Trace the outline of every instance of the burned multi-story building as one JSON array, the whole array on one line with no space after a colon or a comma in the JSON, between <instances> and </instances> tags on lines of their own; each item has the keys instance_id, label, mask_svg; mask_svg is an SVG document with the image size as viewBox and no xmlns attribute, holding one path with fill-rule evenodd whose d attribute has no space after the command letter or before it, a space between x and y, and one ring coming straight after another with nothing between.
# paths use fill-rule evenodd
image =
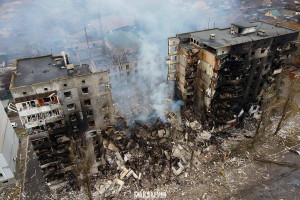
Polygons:
<instances>
[{"instance_id":1,"label":"burned multi-story building","mask_svg":"<svg viewBox=\"0 0 300 200\"><path fill-rule=\"evenodd\" d=\"M176 96L184 101L186 106L190 106L200 117L203 121L209 122L210 125L215 125L223 129L231 126L237 123L244 115L250 111L250 115L257 111L261 102L263 92L263 88L270 85L277 75L281 73L285 63L289 59L292 52L296 50L295 43L292 42L297 39L298 31L262 22L240 22L231 24L231 28L219 29L218 28L207 30L178 34L174 37L169 37L169 55L167 58L168 70L168 81L176 81Z\"/></svg>"},{"instance_id":2,"label":"burned multi-story building","mask_svg":"<svg viewBox=\"0 0 300 200\"><path fill-rule=\"evenodd\" d=\"M27 130L36 132L29 138L38 159L45 178L48 184L55 188L56 187L67 183L74 174L73 170L76 158L71 152L72 146L75 146L73 152L84 138L87 131L104 129L114 124L114 111L110 89L108 72L106 71L91 73L88 65L83 65L75 66L69 63L67 55L63 52L58 56L48 55L37 57L20 59L16 60L14 72L12 76L10 88L12 94L15 102L14 108L18 112L21 121Z\"/></svg>"},{"instance_id":3,"label":"burned multi-story building","mask_svg":"<svg viewBox=\"0 0 300 200\"><path fill-rule=\"evenodd\" d=\"M38 57L20 59L16 60L14 74L13 72L10 88L11 92L16 104L15 105L18 111L22 124L30 131L36 129L46 130L66 125L72 127L73 131L93 129L102 129L110 125L114 124L112 99L110 90L108 72L104 71L95 73L91 73L88 65L75 66L68 62L68 58L65 53L60 56L55 56L49 55Z\"/></svg>"}]
</instances>

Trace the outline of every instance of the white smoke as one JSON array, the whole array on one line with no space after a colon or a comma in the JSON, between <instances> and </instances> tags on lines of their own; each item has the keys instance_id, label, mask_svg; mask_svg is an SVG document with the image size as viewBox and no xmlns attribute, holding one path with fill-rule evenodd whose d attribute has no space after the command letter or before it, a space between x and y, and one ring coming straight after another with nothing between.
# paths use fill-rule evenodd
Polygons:
<instances>
[{"instance_id":1,"label":"white smoke","mask_svg":"<svg viewBox=\"0 0 300 200\"><path fill-rule=\"evenodd\" d=\"M0 42L5 50L11 48L13 44L17 47L9 52L20 51L17 55L21 57L28 56L28 51L26 47L23 51L17 46L21 44L35 46L38 50L37 54L46 54L50 53L61 52L61 48L68 43L70 34L75 31L81 30L80 34L84 37L83 28L90 24L94 29L99 31L98 17L101 15L103 28L106 32L108 27L116 27L120 24L122 25L127 22L138 26L139 30L138 34L141 42L140 51L140 56L149 63L138 63L140 77L144 77L135 85L129 84L126 91L119 89L117 85L112 91L114 98L117 102L118 108L123 112L131 112L133 107L138 107L141 113L140 118L146 120L153 112L164 121L166 119L162 110L169 108L178 110L182 102L172 102L169 105L165 104L166 100L171 97L174 84L167 82L167 71L166 66L158 65L152 60L159 54L165 59L168 49L167 38L173 36L177 33L187 32L209 28L218 27L222 28L227 26L239 16L239 11L231 7L230 1L218 0L205 1L189 0L116 0L109 1L105 0L62 0L58 1L48 0L29 0L21 2L16 2L14 7L10 8L7 4L3 4L0 9L12 9L14 11L11 17L7 17L7 13L0 14ZM23 35L17 39L8 40L1 36L7 37L8 32ZM54 40L63 41L63 44L57 45L53 44ZM112 19L111 16L115 16L113 21L105 19ZM16 37L11 34L11 38Z\"/></svg>"}]
</instances>

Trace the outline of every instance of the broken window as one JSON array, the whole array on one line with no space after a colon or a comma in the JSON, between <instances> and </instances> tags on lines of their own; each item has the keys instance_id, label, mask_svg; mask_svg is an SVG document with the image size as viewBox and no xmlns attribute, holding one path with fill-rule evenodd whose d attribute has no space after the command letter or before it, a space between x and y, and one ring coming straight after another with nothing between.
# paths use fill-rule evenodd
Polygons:
<instances>
[{"instance_id":1,"label":"broken window","mask_svg":"<svg viewBox=\"0 0 300 200\"><path fill-rule=\"evenodd\" d=\"M260 84L260 87L262 87L264 83L262 81Z\"/></svg>"},{"instance_id":2,"label":"broken window","mask_svg":"<svg viewBox=\"0 0 300 200\"><path fill-rule=\"evenodd\" d=\"M254 51L250 53L252 54L250 55L255 55L255 51Z\"/></svg>"},{"instance_id":3,"label":"broken window","mask_svg":"<svg viewBox=\"0 0 300 200\"><path fill-rule=\"evenodd\" d=\"M50 102L51 100L49 97L47 98L43 98L43 101L46 103Z\"/></svg>"},{"instance_id":4,"label":"broken window","mask_svg":"<svg viewBox=\"0 0 300 200\"><path fill-rule=\"evenodd\" d=\"M48 91L48 88L44 88L45 91Z\"/></svg>"},{"instance_id":5,"label":"broken window","mask_svg":"<svg viewBox=\"0 0 300 200\"><path fill-rule=\"evenodd\" d=\"M101 96L100 97L100 101L103 103L107 101L108 99L108 95L103 95Z\"/></svg>"},{"instance_id":6,"label":"broken window","mask_svg":"<svg viewBox=\"0 0 300 200\"><path fill-rule=\"evenodd\" d=\"M35 115L31 115L31 121L34 122L38 120L37 118L38 116L34 114Z\"/></svg>"},{"instance_id":7,"label":"broken window","mask_svg":"<svg viewBox=\"0 0 300 200\"><path fill-rule=\"evenodd\" d=\"M93 115L93 111L91 110L89 110L85 113L87 114L87 118L94 116Z\"/></svg>"},{"instance_id":8,"label":"broken window","mask_svg":"<svg viewBox=\"0 0 300 200\"><path fill-rule=\"evenodd\" d=\"M104 117L104 121L107 123L111 122L110 121L109 116L107 113Z\"/></svg>"},{"instance_id":9,"label":"broken window","mask_svg":"<svg viewBox=\"0 0 300 200\"><path fill-rule=\"evenodd\" d=\"M95 124L94 121L90 121L92 122L88 122L89 127L94 127Z\"/></svg>"},{"instance_id":10,"label":"broken window","mask_svg":"<svg viewBox=\"0 0 300 200\"><path fill-rule=\"evenodd\" d=\"M126 69L129 69L129 65L126 65Z\"/></svg>"},{"instance_id":11,"label":"broken window","mask_svg":"<svg viewBox=\"0 0 300 200\"><path fill-rule=\"evenodd\" d=\"M63 84L64 87L67 87L67 84Z\"/></svg>"},{"instance_id":12,"label":"broken window","mask_svg":"<svg viewBox=\"0 0 300 200\"><path fill-rule=\"evenodd\" d=\"M100 90L106 90L106 85L104 84L100 84L99 86Z\"/></svg>"},{"instance_id":13,"label":"broken window","mask_svg":"<svg viewBox=\"0 0 300 200\"><path fill-rule=\"evenodd\" d=\"M68 92L64 92L64 97L67 98L71 97L71 92L69 90Z\"/></svg>"},{"instance_id":14,"label":"broken window","mask_svg":"<svg viewBox=\"0 0 300 200\"><path fill-rule=\"evenodd\" d=\"M91 103L90 99L86 99L88 100L84 100L84 104L87 106L91 105Z\"/></svg>"},{"instance_id":15,"label":"broken window","mask_svg":"<svg viewBox=\"0 0 300 200\"><path fill-rule=\"evenodd\" d=\"M85 80L82 80L83 85L85 82L86 84Z\"/></svg>"},{"instance_id":16,"label":"broken window","mask_svg":"<svg viewBox=\"0 0 300 200\"><path fill-rule=\"evenodd\" d=\"M127 72L127 76L130 76L130 72Z\"/></svg>"},{"instance_id":17,"label":"broken window","mask_svg":"<svg viewBox=\"0 0 300 200\"><path fill-rule=\"evenodd\" d=\"M269 65L265 65L265 68L263 69L267 70L269 67Z\"/></svg>"},{"instance_id":18,"label":"broken window","mask_svg":"<svg viewBox=\"0 0 300 200\"><path fill-rule=\"evenodd\" d=\"M103 113L108 113L109 111L109 107L103 107L102 109Z\"/></svg>"},{"instance_id":19,"label":"broken window","mask_svg":"<svg viewBox=\"0 0 300 200\"><path fill-rule=\"evenodd\" d=\"M258 60L258 63L261 63L262 59L260 57Z\"/></svg>"},{"instance_id":20,"label":"broken window","mask_svg":"<svg viewBox=\"0 0 300 200\"><path fill-rule=\"evenodd\" d=\"M264 48L261 49L261 54L264 54L266 49Z\"/></svg>"},{"instance_id":21,"label":"broken window","mask_svg":"<svg viewBox=\"0 0 300 200\"><path fill-rule=\"evenodd\" d=\"M172 52L176 52L177 50L177 46L173 46L175 47L172 47Z\"/></svg>"},{"instance_id":22,"label":"broken window","mask_svg":"<svg viewBox=\"0 0 300 200\"><path fill-rule=\"evenodd\" d=\"M27 109L27 107L26 103L22 103L22 105L23 109Z\"/></svg>"},{"instance_id":23,"label":"broken window","mask_svg":"<svg viewBox=\"0 0 300 200\"><path fill-rule=\"evenodd\" d=\"M74 127L73 125L73 131L76 132L80 129L77 128L79 127L75 125Z\"/></svg>"},{"instance_id":24,"label":"broken window","mask_svg":"<svg viewBox=\"0 0 300 200\"><path fill-rule=\"evenodd\" d=\"M35 101L30 101L30 105L33 107L36 107Z\"/></svg>"},{"instance_id":25,"label":"broken window","mask_svg":"<svg viewBox=\"0 0 300 200\"><path fill-rule=\"evenodd\" d=\"M26 95L27 93L28 92L23 92L23 95Z\"/></svg>"},{"instance_id":26,"label":"broken window","mask_svg":"<svg viewBox=\"0 0 300 200\"><path fill-rule=\"evenodd\" d=\"M89 90L86 86L86 88L82 88L82 93L86 94L90 91Z\"/></svg>"},{"instance_id":27,"label":"broken window","mask_svg":"<svg viewBox=\"0 0 300 200\"><path fill-rule=\"evenodd\" d=\"M71 114L70 116L69 114L70 120L70 121L74 122L75 120L76 122L77 118L76 114Z\"/></svg>"},{"instance_id":28,"label":"broken window","mask_svg":"<svg viewBox=\"0 0 300 200\"><path fill-rule=\"evenodd\" d=\"M72 104L68 104L67 107L68 110L71 110L76 109L76 106L73 102Z\"/></svg>"}]
</instances>

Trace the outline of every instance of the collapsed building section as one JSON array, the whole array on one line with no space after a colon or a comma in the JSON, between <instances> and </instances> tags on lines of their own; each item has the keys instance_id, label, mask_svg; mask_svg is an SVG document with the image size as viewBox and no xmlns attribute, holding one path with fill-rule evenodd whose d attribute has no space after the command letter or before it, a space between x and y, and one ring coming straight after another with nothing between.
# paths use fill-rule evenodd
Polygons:
<instances>
[{"instance_id":1,"label":"collapsed building section","mask_svg":"<svg viewBox=\"0 0 300 200\"><path fill-rule=\"evenodd\" d=\"M269 86L282 71L286 62L288 62L291 53L296 50L295 41L298 35L298 31L262 22L239 22L231 25L231 28L221 29L214 29L178 34L174 37L169 38L169 55L167 58L168 70L168 81L175 81L176 97L184 100L186 106L193 109L203 122L208 122L209 125L218 127L222 130L237 124L246 114L255 115L259 112L259 106L262 100L263 88Z\"/></svg>"},{"instance_id":2,"label":"collapsed building section","mask_svg":"<svg viewBox=\"0 0 300 200\"><path fill-rule=\"evenodd\" d=\"M71 159L69 155L70 151L69 149L70 143L70 139L65 136L63 132L59 134L51 132L41 132L30 136L30 140L33 146L33 150L34 150L41 167L42 172L43 170L45 180L49 186L53 186L55 187L65 185L67 184L67 177L73 176L72 170L73 164Z\"/></svg>"}]
</instances>

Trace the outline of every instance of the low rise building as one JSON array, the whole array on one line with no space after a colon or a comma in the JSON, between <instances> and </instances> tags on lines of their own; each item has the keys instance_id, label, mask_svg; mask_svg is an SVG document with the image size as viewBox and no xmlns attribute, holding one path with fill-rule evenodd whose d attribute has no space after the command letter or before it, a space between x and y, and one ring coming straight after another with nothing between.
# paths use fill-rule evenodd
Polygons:
<instances>
[{"instance_id":1,"label":"low rise building","mask_svg":"<svg viewBox=\"0 0 300 200\"><path fill-rule=\"evenodd\" d=\"M1 102L0 103L0 156L0 187L3 186L9 185L15 183L16 179L15 176L16 162L17 154L19 146L19 140L14 130Z\"/></svg>"}]
</instances>

